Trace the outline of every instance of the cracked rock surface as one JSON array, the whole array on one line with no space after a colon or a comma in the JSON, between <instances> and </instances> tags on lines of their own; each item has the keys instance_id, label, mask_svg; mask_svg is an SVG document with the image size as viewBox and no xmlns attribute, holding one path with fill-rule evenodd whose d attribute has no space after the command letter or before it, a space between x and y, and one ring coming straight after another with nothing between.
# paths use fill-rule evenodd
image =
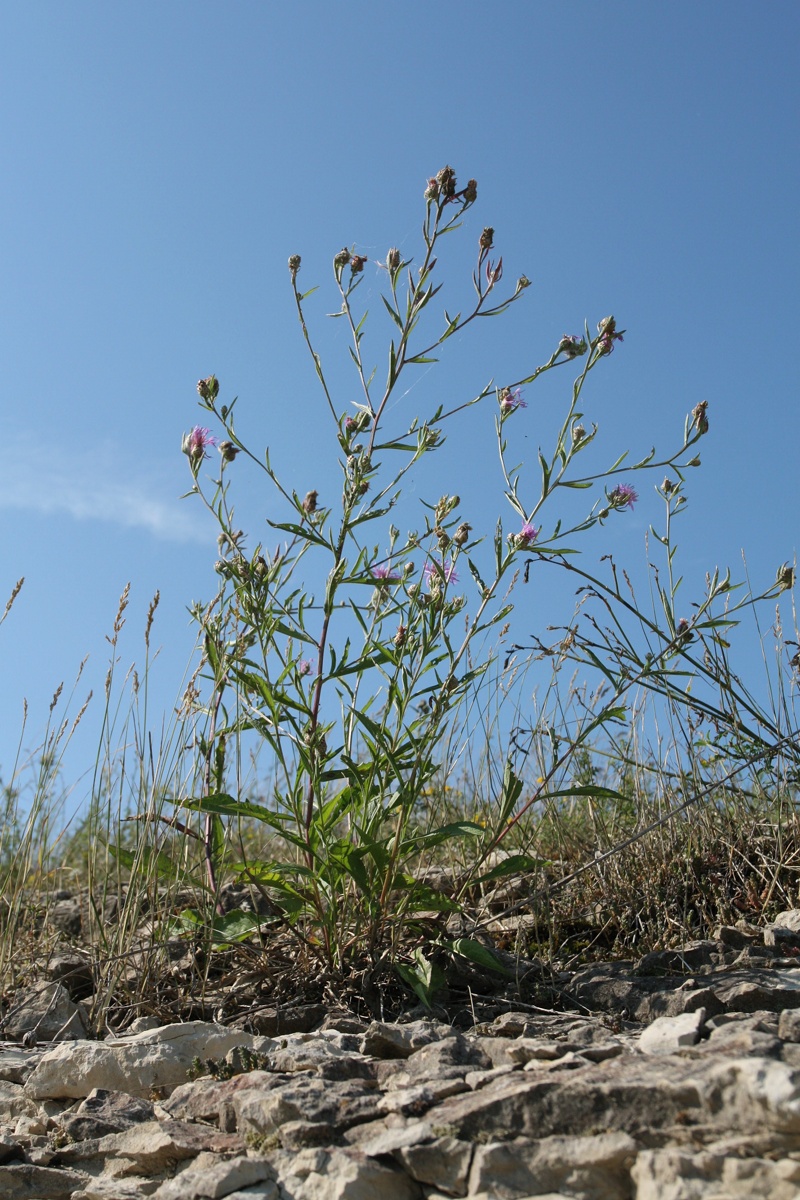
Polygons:
<instances>
[{"instance_id":1,"label":"cracked rock surface","mask_svg":"<svg viewBox=\"0 0 800 1200\"><path fill-rule=\"evenodd\" d=\"M16 996L0 1050L0 1196L5 1200L194 1200L262 1198L266 1200L436 1200L467 1196L487 1200L796 1200L800 1195L800 969L792 936L800 927L800 912L763 933L764 944L731 945L731 935L648 956L638 964L596 964L561 980L561 1010L507 1009L494 1020L465 1030L428 1018L392 1023L360 1021L350 1013L320 1013L318 1028L272 1037L201 1020L162 1026L92 1042L53 984L44 999L61 1039L33 1044L27 1034L40 1021L42 996Z\"/></svg>"}]
</instances>

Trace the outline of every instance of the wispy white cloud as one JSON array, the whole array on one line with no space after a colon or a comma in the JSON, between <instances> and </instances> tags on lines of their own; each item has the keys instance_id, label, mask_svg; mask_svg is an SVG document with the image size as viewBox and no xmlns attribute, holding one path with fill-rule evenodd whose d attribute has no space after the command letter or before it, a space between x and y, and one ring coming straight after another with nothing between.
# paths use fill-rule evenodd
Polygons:
<instances>
[{"instance_id":1,"label":"wispy white cloud","mask_svg":"<svg viewBox=\"0 0 800 1200\"><path fill-rule=\"evenodd\" d=\"M199 509L176 495L176 479L159 477L157 473L134 475L118 449L107 443L89 448L43 442L23 433L6 440L0 477L0 509L16 508L43 514L65 513L80 521L97 521L146 530L159 539L182 542L208 542L211 532Z\"/></svg>"}]
</instances>

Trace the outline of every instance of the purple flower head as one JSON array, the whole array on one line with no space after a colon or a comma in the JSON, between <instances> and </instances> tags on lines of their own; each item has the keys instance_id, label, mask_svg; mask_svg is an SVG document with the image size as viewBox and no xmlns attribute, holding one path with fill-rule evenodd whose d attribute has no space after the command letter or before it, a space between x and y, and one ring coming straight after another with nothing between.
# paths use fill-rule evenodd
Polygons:
<instances>
[{"instance_id":1,"label":"purple flower head","mask_svg":"<svg viewBox=\"0 0 800 1200\"><path fill-rule=\"evenodd\" d=\"M635 503L639 499L638 494L632 486L625 484L620 484L611 491L608 495L609 502L615 508L621 509L626 507L633 509Z\"/></svg>"},{"instance_id":2,"label":"purple flower head","mask_svg":"<svg viewBox=\"0 0 800 1200\"><path fill-rule=\"evenodd\" d=\"M536 529L532 524L526 522L520 531L516 536L516 542L518 547L525 548L533 544L540 533L540 529Z\"/></svg>"},{"instance_id":3,"label":"purple flower head","mask_svg":"<svg viewBox=\"0 0 800 1200\"><path fill-rule=\"evenodd\" d=\"M297 664L298 673L302 676L310 675L312 672L312 663L308 660L300 659Z\"/></svg>"},{"instance_id":4,"label":"purple flower head","mask_svg":"<svg viewBox=\"0 0 800 1200\"><path fill-rule=\"evenodd\" d=\"M196 426L187 434L183 435L182 442L182 450L192 461L199 461L207 457L207 447L217 445L217 440L206 427Z\"/></svg>"},{"instance_id":5,"label":"purple flower head","mask_svg":"<svg viewBox=\"0 0 800 1200\"><path fill-rule=\"evenodd\" d=\"M522 397L522 389L518 387L514 389L505 388L500 394L499 401L502 416L504 417L509 415L520 408L526 408L527 404Z\"/></svg>"},{"instance_id":6,"label":"purple flower head","mask_svg":"<svg viewBox=\"0 0 800 1200\"><path fill-rule=\"evenodd\" d=\"M397 573L393 572L388 564L382 564L371 568L371 573L374 580L379 584L386 584L400 581L400 577Z\"/></svg>"},{"instance_id":7,"label":"purple flower head","mask_svg":"<svg viewBox=\"0 0 800 1200\"><path fill-rule=\"evenodd\" d=\"M451 561L447 560L441 564L433 562L427 562L423 569L425 580L429 588L435 587L439 587L443 578L446 583L453 583L458 581L458 576Z\"/></svg>"}]
</instances>

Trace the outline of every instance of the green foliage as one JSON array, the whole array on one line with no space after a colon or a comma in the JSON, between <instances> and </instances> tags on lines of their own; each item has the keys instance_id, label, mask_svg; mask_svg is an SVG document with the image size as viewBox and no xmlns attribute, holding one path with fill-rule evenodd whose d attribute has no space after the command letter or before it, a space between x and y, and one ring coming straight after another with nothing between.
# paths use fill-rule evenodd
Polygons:
<instances>
[{"instance_id":1,"label":"green foliage","mask_svg":"<svg viewBox=\"0 0 800 1200\"><path fill-rule=\"evenodd\" d=\"M525 276L501 296L502 259L492 260L494 230L482 229L472 280L476 299L438 327L429 305L444 285L438 258L441 238L459 228L477 199L476 183L459 190L449 166L428 184L419 263L388 253L382 302L392 326L384 384L363 356L368 312L357 305L366 259L346 249L334 256L333 273L340 309L332 315L350 328L349 353L361 393L349 412L342 412L311 338L297 281L301 258L293 254L289 264L295 308L327 407L342 477L341 506L324 506L317 491L301 495L278 479L267 453L255 454L236 433L235 402L221 403L219 382L212 376L199 383L200 406L221 428L220 465L208 492L201 471L215 437L199 425L183 439L196 493L219 523L219 593L209 605L194 609L202 636L208 699L195 705L206 719L204 793L173 799L179 810L203 814L207 884L216 895L220 872L233 867L221 823L262 822L285 849L280 856L237 861L238 877L258 887L283 921L332 968L363 954L391 956L406 922L455 910L460 902L429 887L417 872L431 852L470 843L471 883L482 886L541 865L539 857L521 852L487 868L483 864L518 820L523 785L509 765L489 824L465 820L419 825L420 800L448 767L444 747L487 681L494 656L485 636L507 623L524 554L561 564L573 551L568 542L632 502L633 488L602 486L619 473L625 453L601 474L581 475L576 466L598 431L582 429L581 396L587 379L623 337L612 317L599 322L597 336L563 337L547 360L517 381L487 387L447 412L442 405L402 425L391 402L402 377L416 365L435 362L444 343L478 318L499 316L520 300L529 285ZM521 529L505 536L498 520L488 563L457 494L423 503L418 527L404 535L388 518L399 510L420 459L444 452L446 423L465 409L478 409L495 403L494 423L508 504ZM553 449L538 454L538 493L522 467L508 465L510 423L525 403L521 391L547 372L582 359ZM284 539L272 553L259 544L248 553L245 534L234 525L230 483L245 460L262 472L287 512L269 524ZM277 780L268 802L257 802L224 787L227 745L249 737L267 746ZM593 490L599 494L584 517L565 530L556 513L547 532L534 524L563 488ZM427 1004L438 978L421 950L399 973ZM657 464L653 451L627 470L682 469L701 432L687 425L680 451ZM493 966L485 948L464 938L451 952L479 956L482 966ZM612 704L585 731L584 738L625 710ZM209 930L213 941L224 935L216 917ZM558 764L580 749L580 741L567 747ZM546 797L585 793L545 790ZM318 600L311 581L325 582Z\"/></svg>"}]
</instances>

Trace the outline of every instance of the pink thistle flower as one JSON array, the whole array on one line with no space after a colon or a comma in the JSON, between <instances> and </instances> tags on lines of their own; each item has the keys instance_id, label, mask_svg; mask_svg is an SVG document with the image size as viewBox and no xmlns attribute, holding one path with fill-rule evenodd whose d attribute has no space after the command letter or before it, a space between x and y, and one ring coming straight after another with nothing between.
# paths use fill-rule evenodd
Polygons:
<instances>
[{"instance_id":1,"label":"pink thistle flower","mask_svg":"<svg viewBox=\"0 0 800 1200\"><path fill-rule=\"evenodd\" d=\"M531 545L536 541L541 529L537 529L531 524L526 522L520 531L516 536L516 543L518 547L525 548Z\"/></svg>"},{"instance_id":2,"label":"pink thistle flower","mask_svg":"<svg viewBox=\"0 0 800 1200\"><path fill-rule=\"evenodd\" d=\"M386 584L400 581L400 576L391 570L390 566L385 564L371 568L371 573L375 581L380 584Z\"/></svg>"},{"instance_id":3,"label":"pink thistle flower","mask_svg":"<svg viewBox=\"0 0 800 1200\"><path fill-rule=\"evenodd\" d=\"M187 434L183 435L182 442L182 451L194 462L198 462L207 457L207 447L217 445L217 440L206 427L196 426Z\"/></svg>"},{"instance_id":4,"label":"pink thistle flower","mask_svg":"<svg viewBox=\"0 0 800 1200\"><path fill-rule=\"evenodd\" d=\"M453 583L458 581L458 576L452 562L449 560L441 564L434 562L427 562L423 568L423 572L426 582L430 588L434 586L438 587L442 579L448 584Z\"/></svg>"},{"instance_id":5,"label":"pink thistle flower","mask_svg":"<svg viewBox=\"0 0 800 1200\"><path fill-rule=\"evenodd\" d=\"M522 397L522 391L520 387L514 389L504 388L500 394L499 401L502 416L505 417L517 410L521 408L526 408L527 404Z\"/></svg>"},{"instance_id":6,"label":"pink thistle flower","mask_svg":"<svg viewBox=\"0 0 800 1200\"><path fill-rule=\"evenodd\" d=\"M611 491L608 495L609 502L615 508L619 509L628 508L633 509L635 503L639 498L638 494L632 486L625 484L620 484Z\"/></svg>"},{"instance_id":7,"label":"pink thistle flower","mask_svg":"<svg viewBox=\"0 0 800 1200\"><path fill-rule=\"evenodd\" d=\"M300 659L297 664L298 673L302 676L310 675L312 672L312 664L310 660Z\"/></svg>"}]
</instances>

